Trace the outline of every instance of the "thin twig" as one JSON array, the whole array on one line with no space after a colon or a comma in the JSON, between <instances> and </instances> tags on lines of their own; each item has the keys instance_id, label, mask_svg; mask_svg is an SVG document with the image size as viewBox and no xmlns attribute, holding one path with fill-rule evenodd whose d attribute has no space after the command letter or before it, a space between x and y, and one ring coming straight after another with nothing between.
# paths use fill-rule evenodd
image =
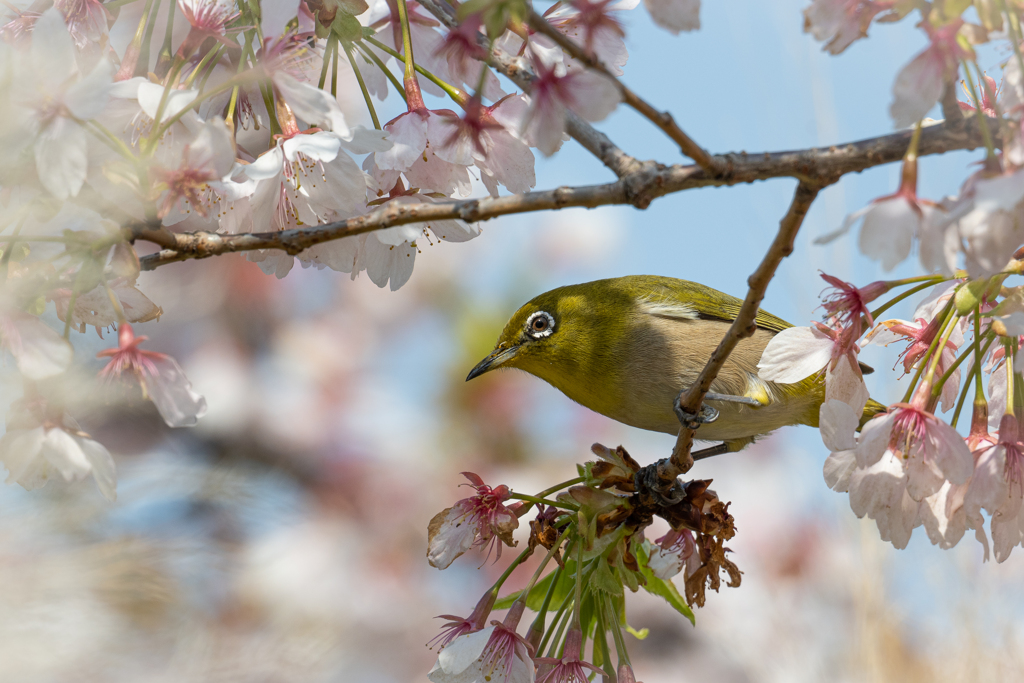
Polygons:
<instances>
[{"instance_id":1,"label":"thin twig","mask_svg":"<svg viewBox=\"0 0 1024 683\"><path fill-rule=\"evenodd\" d=\"M610 140L607 135L599 131L573 112L568 112L566 122L566 130L570 136L578 142L620 178L636 170L640 163L637 159L627 154ZM491 46L488 64L510 79L525 92L529 93L534 75L523 60L502 50L496 46ZM418 3L450 29L459 26L454 10L445 0L426 0ZM484 47L488 47L485 36L480 35L481 43Z\"/></svg>"},{"instance_id":2,"label":"thin twig","mask_svg":"<svg viewBox=\"0 0 1024 683\"><path fill-rule=\"evenodd\" d=\"M675 122L670 113L657 110L628 87L612 73L602 61L550 24L545 18L530 8L528 16L528 24L536 31L550 38L565 52L588 67L601 73L615 84L624 102L653 123L678 144L682 152L711 175L717 175L724 170L717 160L686 134Z\"/></svg>"},{"instance_id":3,"label":"thin twig","mask_svg":"<svg viewBox=\"0 0 1024 683\"><path fill-rule=\"evenodd\" d=\"M737 315L725 336L712 354L695 383L679 396L682 409L694 414L699 412L705 396L731 353L742 339L752 336L756 330L756 315L769 284L782 260L793 252L795 238L810 207L822 186L801 181L796 190L789 209L781 221L778 233L758 267L748 279L748 293ZM692 467L694 460L691 454L694 430L684 425L680 430L671 458L658 465L658 477L667 488L672 486L678 476L686 472Z\"/></svg>"},{"instance_id":4,"label":"thin twig","mask_svg":"<svg viewBox=\"0 0 1024 683\"><path fill-rule=\"evenodd\" d=\"M781 177L791 177L815 185L824 186L835 182L842 175L903 159L913 131L902 132L828 148L757 154L728 154L715 157L725 164L726 172L722 176L711 177L697 165L662 166L651 162L636 162L638 168L614 182L598 185L559 188L494 198L447 200L430 203L385 205L367 214L328 224L267 233L222 234L209 232L175 233L165 228L139 224L128 228L131 238L149 241L163 247L163 251L141 258L142 268L149 270L168 263L256 249L279 249L295 254L316 244L398 225L455 218L470 221L486 220L504 215L562 208L628 204L642 209L659 197L698 187L733 185ZM979 147L982 143L977 123L973 118L954 126L936 125L922 129L918 153L923 156Z\"/></svg>"}]
</instances>

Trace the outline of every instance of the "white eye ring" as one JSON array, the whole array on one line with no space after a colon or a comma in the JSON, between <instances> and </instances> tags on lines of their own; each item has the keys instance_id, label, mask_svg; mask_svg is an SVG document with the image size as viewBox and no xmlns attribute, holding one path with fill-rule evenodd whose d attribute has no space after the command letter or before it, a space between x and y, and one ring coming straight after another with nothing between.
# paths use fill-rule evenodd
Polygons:
<instances>
[{"instance_id":1,"label":"white eye ring","mask_svg":"<svg viewBox=\"0 0 1024 683\"><path fill-rule=\"evenodd\" d=\"M526 331L529 336L535 339L545 338L553 334L555 326L555 321L552 315L544 311L537 311L530 315L526 322ZM546 323L546 327L541 330L534 329L533 324L539 318L543 318Z\"/></svg>"}]
</instances>

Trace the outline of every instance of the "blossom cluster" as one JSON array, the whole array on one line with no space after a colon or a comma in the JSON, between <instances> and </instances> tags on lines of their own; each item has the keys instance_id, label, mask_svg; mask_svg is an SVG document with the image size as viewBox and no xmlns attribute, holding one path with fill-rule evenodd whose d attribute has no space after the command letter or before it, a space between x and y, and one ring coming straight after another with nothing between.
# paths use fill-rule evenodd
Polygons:
<instances>
[{"instance_id":1,"label":"blossom cluster","mask_svg":"<svg viewBox=\"0 0 1024 683\"><path fill-rule=\"evenodd\" d=\"M72 481L93 473L104 495L113 499L115 475L110 454L84 432L64 407L74 360L72 333L117 329L118 345L99 354L109 362L92 374L96 388L119 377L130 379L172 428L195 425L207 408L173 357L141 347L132 326L159 319L162 308L138 287L141 266L135 243L174 244L175 233L247 234L314 233L323 225L453 197L527 192L535 186L535 148L550 156L562 145L570 112L593 122L605 118L619 104L619 90L609 77L584 66L523 23L526 4L480 3L450 31L411 0L329 3L318 0L131 0L111 6L95 0L59 0L28 5L10 4L0 23L0 105L5 123L0 134L0 280L0 338L25 382L25 395L12 409L0 450L10 478L29 489L44 484L53 471ZM267 273L285 277L295 264L367 277L378 286L399 289L410 279L417 256L425 244L469 241L480 234L479 226L451 219L406 223L368 233L311 240L307 249L252 249L246 255ZM619 15L637 4L576 0L551 7L545 20L621 74L628 56ZM699 1L649 2L655 20L674 32L698 27ZM516 56L519 69L534 76L529 93L506 92L487 62L496 49ZM391 90L398 90L403 110L387 122L377 117ZM373 128L351 121L355 104L365 107ZM423 93L448 98L448 105L428 107ZM110 36L133 35L124 50ZM49 326L54 316L63 324L63 334Z\"/></svg>"},{"instance_id":2,"label":"blossom cluster","mask_svg":"<svg viewBox=\"0 0 1024 683\"><path fill-rule=\"evenodd\" d=\"M739 586L741 572L727 556L723 543L735 535L733 519L706 480L690 481L680 489L678 500L664 507L648 505L634 480L641 467L621 446L614 450L595 444L592 449L597 458L578 467L579 476L533 496L514 493L505 485L490 487L476 474L464 473L477 493L438 513L429 525L428 561L441 570L473 546L516 546L512 533L536 505L527 546L479 601L470 616L442 615L446 623L430 645L439 649L437 661L427 677L435 683L463 681L581 683L596 674L621 683L635 682L625 635L639 633L626 626L626 591L644 590L659 597L693 622L690 605L703 606L707 587L718 591L724 571L729 586ZM526 588L501 597L502 587L513 572L535 553L544 554ZM654 541L645 538L645 529L657 515L669 522L671 531ZM518 627L528 609L535 617L522 635ZM678 592L671 578L681 573L685 580L685 593ZM508 609L502 620L490 618L494 610ZM544 574L553 559L556 568Z\"/></svg>"}]
</instances>

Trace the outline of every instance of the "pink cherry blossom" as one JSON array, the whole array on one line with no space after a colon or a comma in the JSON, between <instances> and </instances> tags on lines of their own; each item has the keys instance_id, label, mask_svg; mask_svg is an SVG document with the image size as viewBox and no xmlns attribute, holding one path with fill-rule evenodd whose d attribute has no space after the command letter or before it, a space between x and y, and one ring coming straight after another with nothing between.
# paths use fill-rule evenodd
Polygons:
<instances>
[{"instance_id":1,"label":"pink cherry blossom","mask_svg":"<svg viewBox=\"0 0 1024 683\"><path fill-rule=\"evenodd\" d=\"M98 332L118 322L118 313L115 309L104 286L98 286L87 292L83 292L74 297L72 290L63 288L51 291L47 296L54 302L58 318L64 322L70 314L72 327L84 332L87 326L94 326ZM146 322L158 318L164 312L128 279L117 279L108 283L118 301L127 321L133 323ZM74 298L74 309L69 311L72 298Z\"/></svg>"},{"instance_id":2,"label":"pink cherry blossom","mask_svg":"<svg viewBox=\"0 0 1024 683\"><path fill-rule=\"evenodd\" d=\"M567 3L556 3L544 13L545 18L557 30L582 46L585 51L595 56L617 77L623 74L622 68L628 60L628 53L624 41L625 33L620 20L621 11L635 8L638 0L573 0ZM530 43L554 47L554 42L542 35L533 34ZM568 69L579 65L568 55L562 55L563 61ZM692 4L692 0L683 0L684 4Z\"/></svg>"},{"instance_id":3,"label":"pink cherry blossom","mask_svg":"<svg viewBox=\"0 0 1024 683\"><path fill-rule=\"evenodd\" d=\"M910 343L898 356L902 361L905 373L910 373L917 365L934 341L943 321L937 315L929 322L920 317L914 322L895 319L882 321L868 336L865 342L886 346L902 338ZM959 325L953 329L941 351L936 370L937 376L941 376L955 361L957 349L965 342L962 330ZM943 386L940 399L943 410L948 410L955 402L959 392L961 368L957 368L951 375Z\"/></svg>"},{"instance_id":4,"label":"pink cherry blossom","mask_svg":"<svg viewBox=\"0 0 1024 683\"><path fill-rule=\"evenodd\" d=\"M470 153L481 174L481 180L492 196L497 197L499 183L506 186L511 192L518 193L529 191L535 185L534 156L527 145L516 136L518 122L525 111L525 101L520 97L510 95L488 107L482 106L477 98L473 97L467 102L465 116L453 122L457 128L446 142L447 146L471 146ZM464 156L463 150L454 153L459 157Z\"/></svg>"},{"instance_id":5,"label":"pink cherry blossom","mask_svg":"<svg viewBox=\"0 0 1024 683\"><path fill-rule=\"evenodd\" d=\"M523 119L523 136L530 140L546 155L550 156L560 147L565 129L567 112L572 111L589 121L601 121L615 109L620 100L620 94L614 83L606 77L592 70L576 70L560 73L563 69L560 64L550 63L535 50L531 49L536 76L529 95L530 106Z\"/></svg>"},{"instance_id":6,"label":"pink cherry blossom","mask_svg":"<svg viewBox=\"0 0 1024 683\"><path fill-rule=\"evenodd\" d=\"M890 114L897 128L907 127L925 117L941 96L946 83L953 79L958 70L960 60L970 56L957 42L957 33L964 22L959 18L944 26L933 28L926 21L925 26L931 41L930 45L910 62L898 73L892 89L894 99L890 108Z\"/></svg>"},{"instance_id":7,"label":"pink cherry blossom","mask_svg":"<svg viewBox=\"0 0 1024 683\"><path fill-rule=\"evenodd\" d=\"M946 480L954 484L964 484L971 475L973 468L973 457L963 438L950 426L924 408L932 388L926 383L922 383L910 404L898 403L893 405L891 412L875 417L864 428L856 450L858 468L870 468L883 459L883 455L890 454L897 459L902 469L907 475L906 490L911 499L918 502L938 491Z\"/></svg>"},{"instance_id":8,"label":"pink cherry blossom","mask_svg":"<svg viewBox=\"0 0 1024 683\"><path fill-rule=\"evenodd\" d=\"M482 14L474 13L464 18L456 28L450 29L437 49L435 57L444 59L454 84L461 84L471 88L477 88L482 70L487 70L484 82L483 94L487 99L498 100L506 94L501 89L497 79L484 63L489 53L479 40L483 37L482 28ZM414 44L414 55L419 62L419 55Z\"/></svg>"},{"instance_id":9,"label":"pink cherry blossom","mask_svg":"<svg viewBox=\"0 0 1024 683\"><path fill-rule=\"evenodd\" d=\"M147 340L145 336L135 337L130 323L121 323L118 332L119 348L103 350L97 353L97 357L107 357L111 359L99 373L101 377L108 379L128 373L132 374L142 387L144 397L153 401L165 422L171 427L194 426L206 411L207 405L204 398L192 390L191 384L176 361L168 355L139 349L138 345Z\"/></svg>"},{"instance_id":10,"label":"pink cherry blossom","mask_svg":"<svg viewBox=\"0 0 1024 683\"><path fill-rule=\"evenodd\" d=\"M425 193L437 192L450 196L456 191L467 197L471 191L469 168L473 163L473 144L450 144L461 139L462 131L459 117L451 110L432 110L417 108L400 115L385 125L392 147L373 156L373 166L368 169L382 189L393 187L403 173L410 184Z\"/></svg>"},{"instance_id":11,"label":"pink cherry blossom","mask_svg":"<svg viewBox=\"0 0 1024 683\"><path fill-rule=\"evenodd\" d=\"M863 321L872 327L874 323L868 304L889 290L887 283L880 281L873 282L863 288L858 288L833 276L821 272L821 276L831 287L832 291L823 298L822 306L829 318L837 318L839 324L851 328L851 335L855 338L860 338L863 330Z\"/></svg>"},{"instance_id":12,"label":"pink cherry blossom","mask_svg":"<svg viewBox=\"0 0 1024 683\"><path fill-rule=\"evenodd\" d=\"M535 683L535 666L528 643L515 631L525 607L524 603L517 601L510 609L503 622L491 621L492 625L482 630L456 638L440 652L436 663L427 678L434 683L471 683L485 681L492 683Z\"/></svg>"},{"instance_id":13,"label":"pink cherry blossom","mask_svg":"<svg viewBox=\"0 0 1024 683\"><path fill-rule=\"evenodd\" d=\"M491 489L478 475L468 472L463 473L477 493L473 496L459 501L452 507L436 515L430 524L429 537L428 560L432 566L442 569L447 568L455 559L474 546L488 546L488 555L491 548L496 546L499 558L502 545L515 546L511 533L519 526L518 518L504 503L509 499L511 493L507 486L500 485Z\"/></svg>"},{"instance_id":14,"label":"pink cherry blossom","mask_svg":"<svg viewBox=\"0 0 1024 683\"><path fill-rule=\"evenodd\" d=\"M432 647L436 646L440 651L458 637L479 631L485 628L488 617L494 606L497 596L497 591L493 589L484 594L469 617L464 618L452 615L442 615L436 618L445 619L448 623L443 626L440 633L427 644Z\"/></svg>"},{"instance_id":15,"label":"pink cherry blossom","mask_svg":"<svg viewBox=\"0 0 1024 683\"><path fill-rule=\"evenodd\" d=\"M966 256L965 264L969 274L975 277L988 276L1000 271L1008 264L1016 248L1024 241L1024 225L1021 220L1021 208L1024 201L1024 168L1000 175L976 178L968 190L965 211L956 223Z\"/></svg>"},{"instance_id":16,"label":"pink cherry blossom","mask_svg":"<svg viewBox=\"0 0 1024 683\"><path fill-rule=\"evenodd\" d=\"M998 117L995 107L995 103L999 96L999 88L995 80L985 74L984 78L984 84L980 89L979 95L981 98L981 110L984 115L994 118ZM960 108L966 115L973 115L977 110L971 103L957 100ZM971 94L964 85L964 89L970 99Z\"/></svg>"},{"instance_id":17,"label":"pink cherry blossom","mask_svg":"<svg viewBox=\"0 0 1024 683\"><path fill-rule=\"evenodd\" d=\"M578 625L570 626L566 634L562 658L544 657L539 657L534 660L541 668L550 667L547 671L537 678L537 683L584 683L588 681L588 676L596 674L600 675L604 672L599 668L581 659L583 642L582 633Z\"/></svg>"},{"instance_id":18,"label":"pink cherry blossom","mask_svg":"<svg viewBox=\"0 0 1024 683\"><path fill-rule=\"evenodd\" d=\"M963 503L968 519L977 520L975 528L980 528L981 520L980 510L984 509L991 514L991 532L993 539L994 553L998 562L1006 561L1013 547L1024 541L1024 527L1021 510L1024 493L1024 446L1020 442L1018 422L1014 416L1006 414L1001 418L998 441L982 443L980 448L976 450L976 463L974 473L963 497Z\"/></svg>"},{"instance_id":19,"label":"pink cherry blossom","mask_svg":"<svg viewBox=\"0 0 1024 683\"><path fill-rule=\"evenodd\" d=\"M696 547L693 534L690 530L684 529L680 531L671 530L663 536L655 541L656 545L652 548L648 562L648 566L657 578L667 580L679 573L685 566L687 570L687 576L700 567L699 553L695 553Z\"/></svg>"},{"instance_id":20,"label":"pink cherry blossom","mask_svg":"<svg viewBox=\"0 0 1024 683\"><path fill-rule=\"evenodd\" d=\"M468 69L469 73L461 73L457 77L450 73L444 49L444 39L437 29L440 25L438 21L422 10L418 3L409 1L406 6L414 58L416 63L445 82L475 88L477 80L480 74L478 70ZM405 57L401 25L396 0L387 0L388 15L370 25L378 31L375 38ZM422 90L437 97L446 97L444 91L428 79L422 82ZM487 90L484 94L490 99L492 95L503 96L496 78L492 74L489 80L496 91ZM378 51L383 61L387 61L391 57ZM462 80L462 76L469 76L469 83Z\"/></svg>"},{"instance_id":21,"label":"pink cherry blossom","mask_svg":"<svg viewBox=\"0 0 1024 683\"><path fill-rule=\"evenodd\" d=\"M869 0L813 0L811 6L804 9L804 31L812 34L815 39L826 44L823 49L834 55L842 53L854 41L866 37L868 28L877 14L893 6L895 2L873 2Z\"/></svg>"}]
</instances>

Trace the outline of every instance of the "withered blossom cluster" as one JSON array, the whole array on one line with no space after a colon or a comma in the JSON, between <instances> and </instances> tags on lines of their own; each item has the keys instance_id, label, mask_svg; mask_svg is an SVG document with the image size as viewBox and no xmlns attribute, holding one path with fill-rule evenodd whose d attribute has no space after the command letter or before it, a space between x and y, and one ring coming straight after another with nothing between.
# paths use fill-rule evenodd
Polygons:
<instances>
[{"instance_id":1,"label":"withered blossom cluster","mask_svg":"<svg viewBox=\"0 0 1024 683\"><path fill-rule=\"evenodd\" d=\"M1024 241L1024 65L1023 0L935 1L813 0L804 11L805 30L834 55L892 22L915 21L923 48L895 77L890 113L897 133L824 151L755 155L712 155L621 81L628 56L621 18L638 0L559 0L541 12L526 0L253 0L37 0L8 4L0 29L0 341L22 380L23 391L8 413L0 453L9 480L31 490L58 476L70 482L92 476L107 499L116 498L115 458L66 409L70 376L89 366L74 353L75 335L116 330L116 344L98 354L106 364L89 372L92 389L114 381L134 387L173 428L195 425L207 408L174 359L148 346L131 326L160 319L159 292L142 293L137 284L141 269L239 251L269 274L284 278L296 264L359 276L395 290L408 283L423 244L467 241L481 234L475 220L519 212L619 203L644 208L657 197L691 188L786 176L800 180L794 203L750 288L749 320L816 194L844 174L903 159L900 186L847 218L830 240L859 225L858 248L888 271L917 251L925 276L855 286L828 275L824 320L778 333L760 361L760 377L779 383L822 382L825 400L819 416L828 486L849 495L854 513L875 520L882 538L902 548L919 525L936 545L951 547L970 529L999 562L1024 540L1024 287L1013 280L1024 272L1018 249ZM737 525L707 480L676 481L682 457L654 478L622 449L598 447L577 478L529 497L466 474L476 494L443 511L429 524L429 563L442 569L476 546L498 555L523 517L536 508L528 544L468 618L452 617L440 636L432 681L581 681L599 672L609 680L634 681L625 640L627 589L656 593L689 618L710 589L739 584L741 573L727 553ZM694 165L635 159L593 127L621 104L630 106L669 138ZM613 183L535 191L535 150L550 156L572 137L617 176ZM920 159L929 154L984 146L984 158L952 196L930 200L917 196ZM864 344L897 345L910 385L903 399L884 405L869 399L857 355ZM700 0L643 0L654 23L675 34L700 28ZM545 555L527 590L501 597L503 582L533 553ZM929 290L911 320L881 319L890 306ZM373 128L350 124L341 104L364 105ZM387 97L402 99L400 115L383 122L376 110ZM1003 46L997 62L979 65L978 45ZM120 53L109 40L115 27L134 37ZM656 516L670 529L653 541L644 536ZM536 615L524 637L517 628L527 608ZM729 350L704 368L707 386ZM693 427L679 437L688 459ZM431 109L423 94L446 99ZM740 339L740 325L724 341Z\"/></svg>"},{"instance_id":2,"label":"withered blossom cluster","mask_svg":"<svg viewBox=\"0 0 1024 683\"><path fill-rule=\"evenodd\" d=\"M741 570L727 557L724 543L736 534L734 520L727 507L709 487L711 480L695 480L678 484L667 497L646 485L643 468L620 446L613 450L596 443L591 450L599 459L578 466L579 476L533 496L516 494L504 485L489 487L475 474L464 473L477 493L438 514L429 524L428 561L442 570L473 546L515 545L512 535L522 517L536 510L527 545L466 618L445 614L446 624L431 644L441 650L428 678L435 683L462 681L583 681L593 672L618 681L635 681L625 640L627 591L644 590L663 599L692 621L691 605L704 606L706 589L719 590L723 574L729 586L740 586ZM509 576L532 555L546 551L526 588L506 596L499 595ZM670 524L670 532L652 542L644 533L658 516ZM536 614L524 637L516 630L527 608ZM685 594L680 593L671 580L678 573L685 578ZM499 609L509 610L501 621L489 618ZM592 641L590 658L585 658L587 641Z\"/></svg>"}]
</instances>

